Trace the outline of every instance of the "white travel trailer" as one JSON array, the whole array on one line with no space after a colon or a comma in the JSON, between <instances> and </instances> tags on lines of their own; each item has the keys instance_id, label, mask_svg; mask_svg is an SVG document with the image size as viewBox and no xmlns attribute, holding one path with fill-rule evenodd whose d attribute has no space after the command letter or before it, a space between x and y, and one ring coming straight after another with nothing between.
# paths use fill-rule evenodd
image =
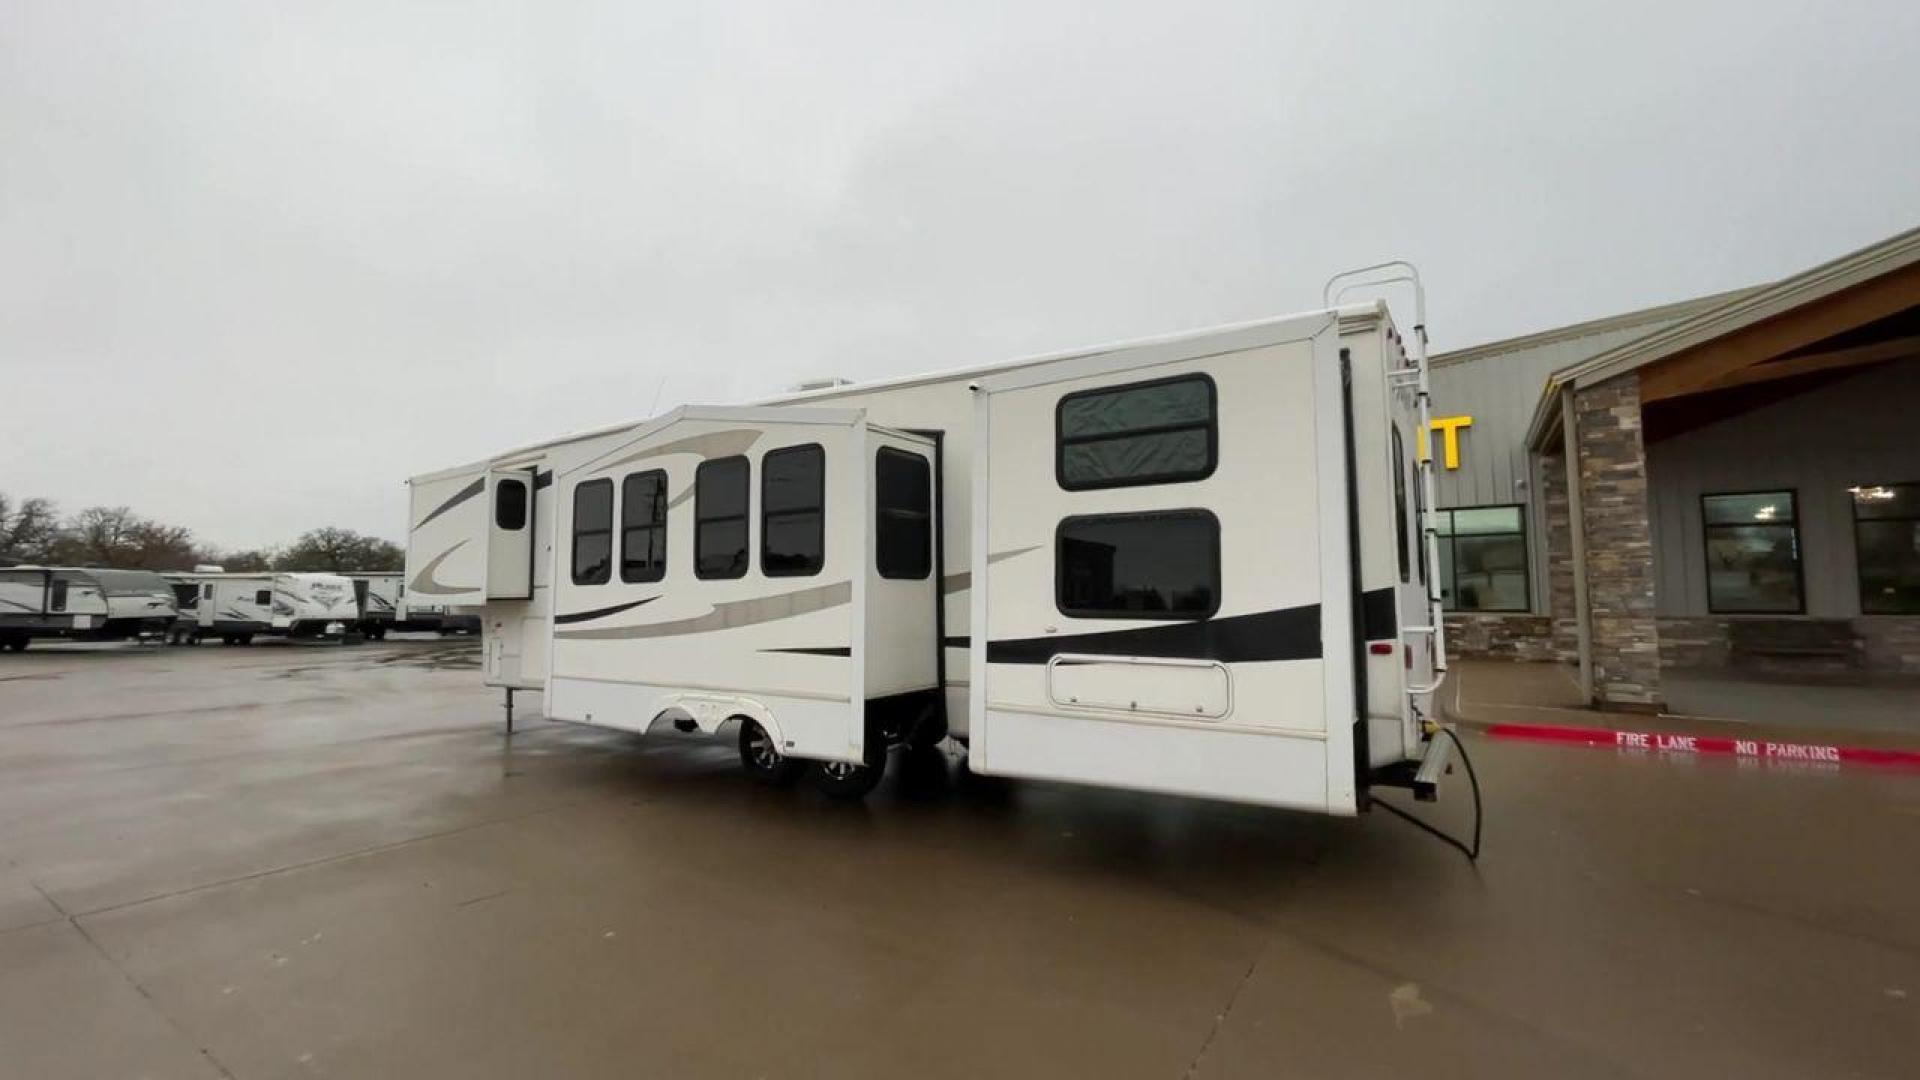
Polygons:
<instances>
[{"instance_id":1,"label":"white travel trailer","mask_svg":"<svg viewBox=\"0 0 1920 1080\"><path fill-rule=\"evenodd\" d=\"M168 574L180 607L181 617L171 636L176 643L197 643L212 636L229 645L249 645L255 636L279 636L301 638L340 636L360 618L352 581L338 574L310 572L197 572Z\"/></svg>"},{"instance_id":2,"label":"white travel trailer","mask_svg":"<svg viewBox=\"0 0 1920 1080\"><path fill-rule=\"evenodd\" d=\"M20 566L0 569L0 648L22 651L36 638L63 638L75 640L106 641L165 637L177 616L173 593L162 576L151 571Z\"/></svg>"},{"instance_id":3,"label":"white travel trailer","mask_svg":"<svg viewBox=\"0 0 1920 1080\"><path fill-rule=\"evenodd\" d=\"M369 640L380 640L390 629L403 628L405 603L404 576L400 571L388 572L346 572L342 575L352 583L357 611L356 628Z\"/></svg>"},{"instance_id":4,"label":"white travel trailer","mask_svg":"<svg viewBox=\"0 0 1920 1080\"><path fill-rule=\"evenodd\" d=\"M411 480L408 592L483 613L485 677L495 687L545 690L548 717L643 732L659 719L709 732L738 720L742 765L764 780L788 779L806 763L829 792L860 795L877 781L889 742L964 741L972 770L1352 815L1366 806L1370 785L1405 786L1428 798L1447 759L1429 699L1444 664L1421 499L1431 475L1413 453L1426 420L1424 347L1408 349L1381 302L868 386L837 384L744 408L683 408L647 421L577 435Z\"/></svg>"}]
</instances>

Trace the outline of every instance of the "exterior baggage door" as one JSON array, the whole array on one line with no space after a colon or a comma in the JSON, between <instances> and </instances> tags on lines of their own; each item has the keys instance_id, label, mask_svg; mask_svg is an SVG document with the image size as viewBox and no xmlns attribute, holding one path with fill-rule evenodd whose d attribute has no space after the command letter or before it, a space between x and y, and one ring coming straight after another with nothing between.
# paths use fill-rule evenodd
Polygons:
<instances>
[{"instance_id":1,"label":"exterior baggage door","mask_svg":"<svg viewBox=\"0 0 1920 1080\"><path fill-rule=\"evenodd\" d=\"M489 515L486 578L488 599L531 599L533 583L533 471L526 469L490 470L487 480Z\"/></svg>"}]
</instances>

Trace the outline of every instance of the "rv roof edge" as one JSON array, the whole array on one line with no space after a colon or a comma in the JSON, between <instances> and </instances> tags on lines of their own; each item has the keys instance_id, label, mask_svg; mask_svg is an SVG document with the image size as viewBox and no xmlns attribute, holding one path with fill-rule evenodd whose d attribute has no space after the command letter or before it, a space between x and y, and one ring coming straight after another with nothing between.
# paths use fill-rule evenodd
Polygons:
<instances>
[{"instance_id":1,"label":"rv roof edge","mask_svg":"<svg viewBox=\"0 0 1920 1080\"><path fill-rule=\"evenodd\" d=\"M969 378L982 378L1025 367L1086 356L1101 356L1147 347L1202 341L1215 337L1333 315L1342 320L1379 318L1389 311L1384 300L1357 303L1119 341L1092 347L1028 355L1008 360L952 368L753 399L737 407L793 405L850 394L863 394ZM553 448L629 430L658 417L642 417L570 433L553 439L516 446L500 453L456 466L411 475L408 483L431 481L517 464L520 458L534 456Z\"/></svg>"}]
</instances>

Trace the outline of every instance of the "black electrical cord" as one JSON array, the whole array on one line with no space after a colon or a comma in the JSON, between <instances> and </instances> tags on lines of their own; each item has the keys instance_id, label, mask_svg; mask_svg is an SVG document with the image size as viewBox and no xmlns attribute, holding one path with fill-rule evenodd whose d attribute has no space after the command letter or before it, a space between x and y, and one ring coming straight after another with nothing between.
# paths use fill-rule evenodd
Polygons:
<instances>
[{"instance_id":1,"label":"black electrical cord","mask_svg":"<svg viewBox=\"0 0 1920 1080\"><path fill-rule=\"evenodd\" d=\"M1460 851L1472 862L1477 862L1481 848L1482 814L1481 792L1473 765L1464 745L1450 727L1441 727L1440 731L1451 739L1459 753L1468 775L1473 797L1474 819L1471 846L1410 813L1382 800L1373 799L1372 803L1388 811L1397 817L1432 835Z\"/></svg>"}]
</instances>

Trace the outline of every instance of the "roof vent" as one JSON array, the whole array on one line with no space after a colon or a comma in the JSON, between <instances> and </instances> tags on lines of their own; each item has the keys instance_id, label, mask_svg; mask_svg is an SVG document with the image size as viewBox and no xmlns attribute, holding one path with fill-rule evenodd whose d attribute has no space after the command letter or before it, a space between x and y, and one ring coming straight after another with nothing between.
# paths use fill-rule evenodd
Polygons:
<instances>
[{"instance_id":1,"label":"roof vent","mask_svg":"<svg viewBox=\"0 0 1920 1080\"><path fill-rule=\"evenodd\" d=\"M224 566L213 564L197 564L194 568L194 573L224 573Z\"/></svg>"},{"instance_id":2,"label":"roof vent","mask_svg":"<svg viewBox=\"0 0 1920 1080\"><path fill-rule=\"evenodd\" d=\"M799 393L815 391L853 385L853 380L835 376L801 381L789 387L789 393Z\"/></svg>"}]
</instances>

